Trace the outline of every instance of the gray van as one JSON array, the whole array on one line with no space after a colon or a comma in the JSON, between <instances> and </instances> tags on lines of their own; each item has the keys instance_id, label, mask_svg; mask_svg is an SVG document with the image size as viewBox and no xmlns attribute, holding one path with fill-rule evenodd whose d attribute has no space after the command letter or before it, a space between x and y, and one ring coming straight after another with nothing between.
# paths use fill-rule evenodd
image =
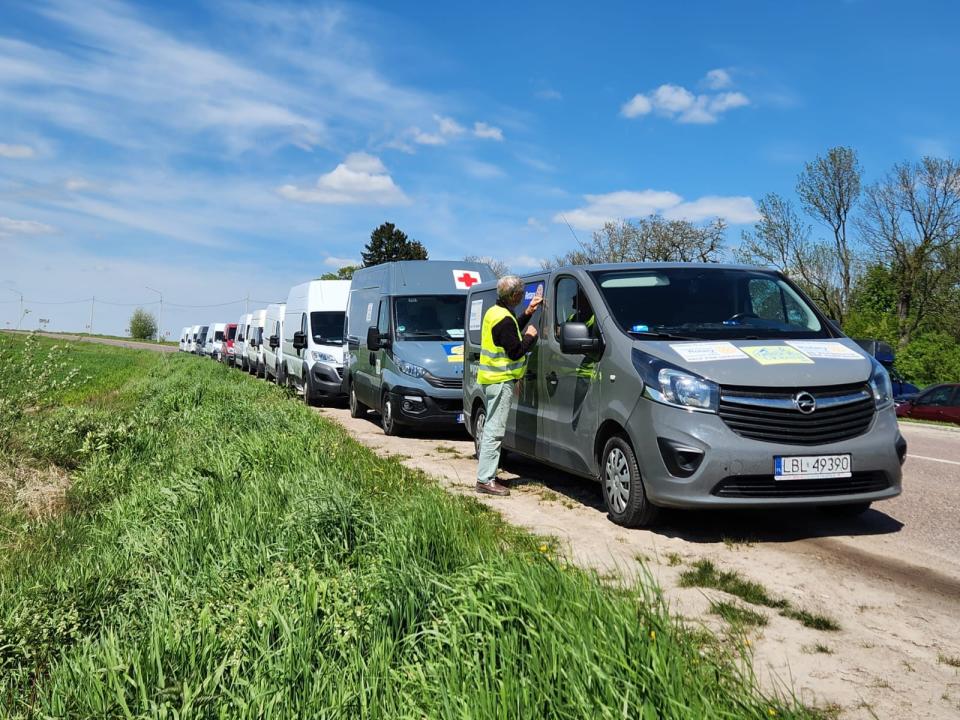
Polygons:
<instances>
[{"instance_id":1,"label":"gray van","mask_svg":"<svg viewBox=\"0 0 960 720\"><path fill-rule=\"evenodd\" d=\"M380 412L383 430L389 436L406 427L454 427L463 422L462 391L464 324L467 291L474 285L495 280L495 275L487 264L453 261L399 261L360 269L353 274L346 314L347 364L344 381L352 417L361 417L371 408Z\"/></svg>"},{"instance_id":2,"label":"gray van","mask_svg":"<svg viewBox=\"0 0 960 720\"><path fill-rule=\"evenodd\" d=\"M599 480L610 519L628 527L653 523L658 508L815 506L849 517L864 512L872 503L901 493L901 469L907 446L898 429L887 370L837 329L790 280L780 273L749 266L647 263L577 266L526 276L526 303L539 290L546 299L532 319L540 331L510 413L504 448L578 475ZM495 284L473 287L468 298L464 393L467 428L477 439L485 421L482 389L477 382L482 315L496 300Z\"/></svg>"}]
</instances>

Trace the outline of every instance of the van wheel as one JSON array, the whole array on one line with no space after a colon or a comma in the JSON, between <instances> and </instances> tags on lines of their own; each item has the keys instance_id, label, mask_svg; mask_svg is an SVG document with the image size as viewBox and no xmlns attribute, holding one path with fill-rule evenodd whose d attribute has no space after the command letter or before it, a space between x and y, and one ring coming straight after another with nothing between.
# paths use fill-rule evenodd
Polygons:
<instances>
[{"instance_id":1,"label":"van wheel","mask_svg":"<svg viewBox=\"0 0 960 720\"><path fill-rule=\"evenodd\" d=\"M609 439L604 448L600 470L600 479L602 487L604 502L610 518L616 524L627 527L641 527L651 525L659 509L647 500L635 454L628 441L623 436L617 435Z\"/></svg>"},{"instance_id":2,"label":"van wheel","mask_svg":"<svg viewBox=\"0 0 960 720\"><path fill-rule=\"evenodd\" d=\"M384 434L388 436L395 436L399 434L399 428L395 419L394 404L388 393L384 394L381 413L381 424Z\"/></svg>"},{"instance_id":3,"label":"van wheel","mask_svg":"<svg viewBox=\"0 0 960 720\"><path fill-rule=\"evenodd\" d=\"M350 416L353 418L362 418L366 416L368 410L367 406L360 402L357 397L354 385L351 382L349 393L349 403Z\"/></svg>"},{"instance_id":4,"label":"van wheel","mask_svg":"<svg viewBox=\"0 0 960 720\"><path fill-rule=\"evenodd\" d=\"M837 518L855 518L865 513L871 506L871 502L861 502L851 504L819 506L819 510L826 515Z\"/></svg>"},{"instance_id":5,"label":"van wheel","mask_svg":"<svg viewBox=\"0 0 960 720\"><path fill-rule=\"evenodd\" d=\"M485 408L481 405L476 411L473 420L473 434L475 450L475 458L479 460L482 435L486 419L486 413Z\"/></svg>"},{"instance_id":6,"label":"van wheel","mask_svg":"<svg viewBox=\"0 0 960 720\"><path fill-rule=\"evenodd\" d=\"M278 360L275 365L274 372L274 377L275 383L279 386L283 386L285 383L283 376L281 374L281 366Z\"/></svg>"}]
</instances>

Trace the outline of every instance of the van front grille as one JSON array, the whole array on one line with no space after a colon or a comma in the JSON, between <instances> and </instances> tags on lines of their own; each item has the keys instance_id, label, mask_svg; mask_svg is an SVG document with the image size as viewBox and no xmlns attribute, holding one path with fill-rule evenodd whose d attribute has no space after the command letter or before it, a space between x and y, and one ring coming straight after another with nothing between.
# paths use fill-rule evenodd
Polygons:
<instances>
[{"instance_id":1,"label":"van front grille","mask_svg":"<svg viewBox=\"0 0 960 720\"><path fill-rule=\"evenodd\" d=\"M718 414L728 427L742 437L773 443L800 445L816 445L833 443L857 437L869 429L876 409L871 389L865 384L810 389L800 388L773 391L767 388L721 387ZM817 408L808 413L801 412L796 401L800 395L813 397Z\"/></svg>"},{"instance_id":2,"label":"van front grille","mask_svg":"<svg viewBox=\"0 0 960 720\"><path fill-rule=\"evenodd\" d=\"M890 484L884 472L854 472L851 478L840 478L796 480L775 480L773 475L735 476L724 478L711 491L714 496L730 498L776 498L825 497L875 492L887 489Z\"/></svg>"},{"instance_id":3,"label":"van front grille","mask_svg":"<svg viewBox=\"0 0 960 720\"><path fill-rule=\"evenodd\" d=\"M428 383L435 387L443 389L460 390L463 385L462 378L441 378L428 373L423 377Z\"/></svg>"}]
</instances>

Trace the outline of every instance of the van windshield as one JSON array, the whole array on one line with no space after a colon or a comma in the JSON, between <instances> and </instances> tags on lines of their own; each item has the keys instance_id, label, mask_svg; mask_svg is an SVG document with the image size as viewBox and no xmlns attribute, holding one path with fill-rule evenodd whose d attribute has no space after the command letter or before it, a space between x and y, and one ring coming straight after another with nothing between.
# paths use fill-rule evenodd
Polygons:
<instances>
[{"instance_id":1,"label":"van windshield","mask_svg":"<svg viewBox=\"0 0 960 720\"><path fill-rule=\"evenodd\" d=\"M232 326L227 329L227 333L226 340L235 340L237 333L237 326Z\"/></svg>"},{"instance_id":2,"label":"van windshield","mask_svg":"<svg viewBox=\"0 0 960 720\"><path fill-rule=\"evenodd\" d=\"M317 311L310 313L311 329L314 343L325 345L334 345L338 346L343 344L343 335L345 312Z\"/></svg>"},{"instance_id":3,"label":"van windshield","mask_svg":"<svg viewBox=\"0 0 960 720\"><path fill-rule=\"evenodd\" d=\"M437 295L435 296L419 296L399 297L395 299L396 336L398 340L462 340L464 336L464 321L466 302L466 295Z\"/></svg>"},{"instance_id":4,"label":"van windshield","mask_svg":"<svg viewBox=\"0 0 960 720\"><path fill-rule=\"evenodd\" d=\"M696 267L631 270L596 271L592 274L614 317L623 330L635 337L672 336L682 339L754 339L831 337L813 310L791 286L776 275L760 271Z\"/></svg>"},{"instance_id":5,"label":"van windshield","mask_svg":"<svg viewBox=\"0 0 960 720\"><path fill-rule=\"evenodd\" d=\"M223 331L219 330L215 332L214 337L214 341L223 341L224 337L224 335Z\"/></svg>"}]
</instances>

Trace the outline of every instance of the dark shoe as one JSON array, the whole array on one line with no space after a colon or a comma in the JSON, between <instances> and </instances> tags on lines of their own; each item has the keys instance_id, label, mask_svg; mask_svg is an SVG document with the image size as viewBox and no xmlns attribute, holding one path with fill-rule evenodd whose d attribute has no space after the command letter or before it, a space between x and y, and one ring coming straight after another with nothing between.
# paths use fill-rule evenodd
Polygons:
<instances>
[{"instance_id":1,"label":"dark shoe","mask_svg":"<svg viewBox=\"0 0 960 720\"><path fill-rule=\"evenodd\" d=\"M487 483L477 482L476 487L477 493L486 494L497 496L510 496L510 490L494 481Z\"/></svg>"}]
</instances>

